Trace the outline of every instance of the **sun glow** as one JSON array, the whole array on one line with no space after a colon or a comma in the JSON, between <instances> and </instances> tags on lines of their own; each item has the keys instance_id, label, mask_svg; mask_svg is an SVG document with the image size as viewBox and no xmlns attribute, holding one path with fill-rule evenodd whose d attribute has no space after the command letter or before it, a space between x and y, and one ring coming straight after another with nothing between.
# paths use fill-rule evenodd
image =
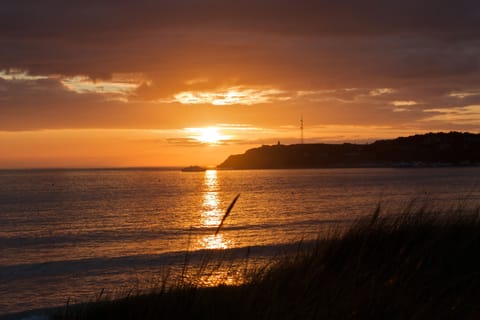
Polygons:
<instances>
[{"instance_id":1,"label":"sun glow","mask_svg":"<svg viewBox=\"0 0 480 320\"><path fill-rule=\"evenodd\" d=\"M231 137L227 135L221 133L219 128L215 127L207 127L203 128L187 128L186 131L192 134L190 138L194 139L202 143L215 145L216 144L221 144L230 139Z\"/></svg>"}]
</instances>

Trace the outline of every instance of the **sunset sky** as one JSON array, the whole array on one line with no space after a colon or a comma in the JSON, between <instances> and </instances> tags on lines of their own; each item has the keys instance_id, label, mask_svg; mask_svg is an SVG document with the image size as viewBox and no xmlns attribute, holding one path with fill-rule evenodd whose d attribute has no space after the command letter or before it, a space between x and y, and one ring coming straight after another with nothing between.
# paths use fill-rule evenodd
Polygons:
<instances>
[{"instance_id":1,"label":"sunset sky","mask_svg":"<svg viewBox=\"0 0 480 320\"><path fill-rule=\"evenodd\" d=\"M478 1L414 0L295 0L251 0L234 1L218 0L118 1L2 0L0 6L0 168L211 165L219 164L230 154L243 152L248 148L280 141L286 144L300 142L300 120L303 115L305 142L364 142L433 131L480 131L480 5Z\"/></svg>"}]
</instances>

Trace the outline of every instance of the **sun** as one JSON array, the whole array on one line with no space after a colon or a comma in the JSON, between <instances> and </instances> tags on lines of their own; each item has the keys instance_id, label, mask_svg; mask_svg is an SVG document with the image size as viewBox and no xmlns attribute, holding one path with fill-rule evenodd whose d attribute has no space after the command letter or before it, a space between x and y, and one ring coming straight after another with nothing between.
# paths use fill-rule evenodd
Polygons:
<instances>
[{"instance_id":1,"label":"sun","mask_svg":"<svg viewBox=\"0 0 480 320\"><path fill-rule=\"evenodd\" d=\"M213 127L207 127L209 128L204 128L200 131L200 135L197 137L197 141L198 140L205 143L217 143L221 140L221 136L218 131L218 129Z\"/></svg>"},{"instance_id":2,"label":"sun","mask_svg":"<svg viewBox=\"0 0 480 320\"><path fill-rule=\"evenodd\" d=\"M219 128L215 127L207 127L203 128L189 128L186 130L194 134L190 137L202 143L215 145L216 144L220 144L229 139L229 136L225 135L221 133Z\"/></svg>"}]
</instances>

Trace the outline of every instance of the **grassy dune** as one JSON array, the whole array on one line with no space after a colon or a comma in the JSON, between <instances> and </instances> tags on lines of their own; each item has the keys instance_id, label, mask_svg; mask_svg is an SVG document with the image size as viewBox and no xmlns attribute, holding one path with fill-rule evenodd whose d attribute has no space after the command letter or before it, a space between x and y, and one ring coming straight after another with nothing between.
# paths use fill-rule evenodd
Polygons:
<instances>
[{"instance_id":1,"label":"grassy dune","mask_svg":"<svg viewBox=\"0 0 480 320\"><path fill-rule=\"evenodd\" d=\"M148 294L138 294L115 300L104 300L67 308L56 314L52 319L280 319L480 319L480 211L452 210L448 213L438 213L417 209L397 215L383 216L378 209L371 217L358 221L349 230L298 249L296 254L284 257L267 268L253 272L243 285L233 286L221 285L207 288L184 282L172 287L160 289Z\"/></svg>"}]
</instances>

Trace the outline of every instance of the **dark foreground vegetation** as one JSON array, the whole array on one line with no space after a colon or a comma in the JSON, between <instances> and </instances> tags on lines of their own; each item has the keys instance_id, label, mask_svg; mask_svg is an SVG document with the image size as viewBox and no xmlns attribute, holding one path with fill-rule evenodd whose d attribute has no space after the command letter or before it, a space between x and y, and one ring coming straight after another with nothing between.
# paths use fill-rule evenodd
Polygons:
<instances>
[{"instance_id":1,"label":"dark foreground vegetation","mask_svg":"<svg viewBox=\"0 0 480 320\"><path fill-rule=\"evenodd\" d=\"M148 294L140 294L113 301L107 300L66 308L55 315L54 319L259 319L480 319L480 221L479 211L467 213L463 210L454 210L448 214L443 214L418 210L414 213L406 213L384 217L378 211L370 217L356 223L349 230L300 248L295 255L286 257L266 268L255 272L241 286L229 286L223 285L207 288L185 283Z\"/></svg>"}]
</instances>

